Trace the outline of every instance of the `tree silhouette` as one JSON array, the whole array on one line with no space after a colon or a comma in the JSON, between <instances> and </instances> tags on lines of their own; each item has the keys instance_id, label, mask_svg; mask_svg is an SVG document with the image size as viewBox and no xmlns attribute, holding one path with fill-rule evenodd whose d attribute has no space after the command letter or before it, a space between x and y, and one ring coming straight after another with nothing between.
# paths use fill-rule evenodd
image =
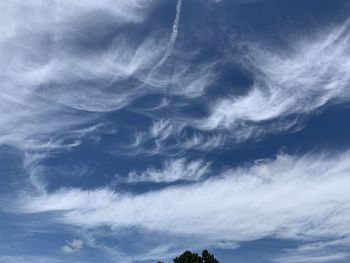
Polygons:
<instances>
[{"instance_id":1,"label":"tree silhouette","mask_svg":"<svg viewBox=\"0 0 350 263\"><path fill-rule=\"evenodd\" d=\"M215 258L213 255L208 252L208 250L203 250L202 255L202 262L205 263L218 263L220 262L216 259Z\"/></svg>"},{"instance_id":2,"label":"tree silhouette","mask_svg":"<svg viewBox=\"0 0 350 263\"><path fill-rule=\"evenodd\" d=\"M201 257L196 253L193 253L189 251L186 251L178 257L177 257L172 261L175 263L202 263Z\"/></svg>"},{"instance_id":3,"label":"tree silhouette","mask_svg":"<svg viewBox=\"0 0 350 263\"><path fill-rule=\"evenodd\" d=\"M202 255L203 256L199 256L197 253L193 253L189 251L185 251L184 253L177 257L172 261L175 263L219 263L219 262L213 255L208 252L208 250L203 250Z\"/></svg>"}]
</instances>

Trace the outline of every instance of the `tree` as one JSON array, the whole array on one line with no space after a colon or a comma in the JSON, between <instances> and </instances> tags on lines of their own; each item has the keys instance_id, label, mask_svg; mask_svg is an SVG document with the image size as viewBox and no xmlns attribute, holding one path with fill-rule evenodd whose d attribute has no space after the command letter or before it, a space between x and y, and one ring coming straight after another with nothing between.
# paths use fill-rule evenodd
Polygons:
<instances>
[{"instance_id":1,"label":"tree","mask_svg":"<svg viewBox=\"0 0 350 263\"><path fill-rule=\"evenodd\" d=\"M202 263L201 257L198 254L190 252L191 251L186 251L178 257L177 257L172 261L175 263Z\"/></svg>"},{"instance_id":2,"label":"tree","mask_svg":"<svg viewBox=\"0 0 350 263\"><path fill-rule=\"evenodd\" d=\"M203 250L202 255L203 256L199 256L197 253L193 253L189 251L186 251L178 257L177 257L172 261L175 263L219 263L219 262L213 255L208 252L208 250Z\"/></svg>"},{"instance_id":3,"label":"tree","mask_svg":"<svg viewBox=\"0 0 350 263\"><path fill-rule=\"evenodd\" d=\"M219 263L219 262L213 255L208 252L208 250L203 250L202 255L202 262L205 263Z\"/></svg>"}]
</instances>

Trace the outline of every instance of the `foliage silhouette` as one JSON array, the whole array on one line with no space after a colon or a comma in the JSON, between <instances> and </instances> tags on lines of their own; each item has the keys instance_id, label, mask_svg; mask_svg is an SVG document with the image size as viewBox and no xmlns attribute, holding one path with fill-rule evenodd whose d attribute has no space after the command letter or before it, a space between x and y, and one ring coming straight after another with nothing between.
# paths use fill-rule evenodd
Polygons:
<instances>
[{"instance_id":1,"label":"foliage silhouette","mask_svg":"<svg viewBox=\"0 0 350 263\"><path fill-rule=\"evenodd\" d=\"M175 263L202 263L202 259L201 258L197 253L193 253L189 251L186 251L178 257L177 257L172 261Z\"/></svg>"},{"instance_id":2,"label":"foliage silhouette","mask_svg":"<svg viewBox=\"0 0 350 263\"><path fill-rule=\"evenodd\" d=\"M220 263L213 255L208 252L208 250L203 250L202 255L200 256L196 253L194 253L190 251L186 251L179 256L174 259L173 260L174 263ZM164 263L159 261L158 263Z\"/></svg>"},{"instance_id":3,"label":"foliage silhouette","mask_svg":"<svg viewBox=\"0 0 350 263\"><path fill-rule=\"evenodd\" d=\"M208 250L203 250L202 255L202 263L219 263L219 262L213 255L208 252Z\"/></svg>"}]
</instances>

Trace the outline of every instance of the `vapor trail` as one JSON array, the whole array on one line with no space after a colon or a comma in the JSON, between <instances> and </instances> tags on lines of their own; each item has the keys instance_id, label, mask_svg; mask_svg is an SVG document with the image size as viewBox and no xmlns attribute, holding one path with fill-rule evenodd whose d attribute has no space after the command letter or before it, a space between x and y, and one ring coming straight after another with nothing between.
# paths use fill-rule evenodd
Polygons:
<instances>
[{"instance_id":1,"label":"vapor trail","mask_svg":"<svg viewBox=\"0 0 350 263\"><path fill-rule=\"evenodd\" d=\"M154 70L162 66L167 59L170 55L171 54L178 35L179 30L179 25L181 12L182 0L178 0L176 8L176 14L173 25L172 31L169 42L168 43L165 54L163 56L158 63L154 68Z\"/></svg>"}]
</instances>

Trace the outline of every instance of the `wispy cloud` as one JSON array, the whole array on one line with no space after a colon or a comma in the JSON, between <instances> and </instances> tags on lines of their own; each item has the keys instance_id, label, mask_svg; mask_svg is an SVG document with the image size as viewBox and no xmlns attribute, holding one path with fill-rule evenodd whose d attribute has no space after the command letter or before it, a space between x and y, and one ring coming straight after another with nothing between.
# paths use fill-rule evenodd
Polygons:
<instances>
[{"instance_id":1,"label":"wispy cloud","mask_svg":"<svg viewBox=\"0 0 350 263\"><path fill-rule=\"evenodd\" d=\"M154 66L170 54L176 39L180 17L181 1L177 3L177 10L170 41L168 45L165 37L155 31L140 39L124 32L114 34L115 26L127 24L131 27L135 26L145 18L154 1L110 1L106 0L97 5L94 1L87 1L84 5L63 1L46 2L38 1L2 3L3 7L8 11L3 19L1 31L5 31L0 38L0 46L3 51L0 57L0 63L3 69L0 74L0 80L2 84L0 96L0 109L3 113L0 117L0 143L15 145L25 149L67 146L79 144L79 140L73 140L81 125L95 126L94 118L101 114L119 110L147 93L171 94L192 98L202 94L213 78L212 65L208 64L196 66L189 64L187 59L179 61L171 74L154 70ZM107 41L106 45L103 49L90 47L96 41ZM89 28L104 28L104 33L91 35ZM70 140L60 139L58 135L71 136ZM4 112L11 112L10 116ZM170 92L169 86L173 86Z\"/></svg>"},{"instance_id":2,"label":"wispy cloud","mask_svg":"<svg viewBox=\"0 0 350 263\"><path fill-rule=\"evenodd\" d=\"M64 146L71 147L79 144L79 139L63 140L58 135L74 134L79 125L97 125L91 120L96 116L91 113L103 113L120 109L146 94L153 92L171 95L180 95L186 98L194 98L202 95L215 77L213 70L215 63L192 66L185 57L181 57L172 74L166 74L162 71L150 73L159 60L172 50L177 36L182 2L177 2L176 13L170 40L167 46L164 37L158 37L156 32L141 40L136 40L125 34L118 34L110 39L111 45L102 50L79 50L77 46L79 42L89 42L84 30L83 16L79 15L96 14L96 23L107 23L101 17L99 12L113 13L108 19L108 23L119 24L128 22L139 23L145 16L153 1L116 1L118 11L108 7L113 5L113 1L105 1L98 6L91 0L84 5L62 2L40 4L40 1L32 1L25 4L19 2L3 4L7 11L2 28L3 33L0 44L3 51L0 57L0 63L6 66L0 75L2 86L0 97L1 103L0 112L10 111L12 115L2 114L0 121L0 143L16 145L23 148L54 148ZM251 138L263 136L271 131L276 132L300 128L299 118L314 112L326 105L350 100L346 93L349 81L348 45L349 41L348 26L347 20L343 25L291 43L291 49L271 51L256 44L246 43L246 55L241 60L248 70L252 72L255 78L254 84L246 95L235 97L225 97L211 103L210 114L204 118L183 116L174 113L168 118L178 122L183 126L195 127L198 131L196 138L203 137L199 130L217 130L219 128L229 129L231 138L238 143ZM185 101L180 105L185 106L189 105L190 101ZM22 14L27 9L33 11ZM129 18L122 15L130 14Z\"/></svg>"},{"instance_id":3,"label":"wispy cloud","mask_svg":"<svg viewBox=\"0 0 350 263\"><path fill-rule=\"evenodd\" d=\"M139 131L134 133L132 144L124 145L123 148L128 149L130 155L153 155L178 156L184 154L189 150L196 150L204 152L219 148L223 146L226 140L227 136L221 133L216 133L210 134L204 133L198 130L197 132L189 131L185 121L166 119L161 119L157 121L153 121L147 131ZM242 135L245 138L250 135L247 133L243 134L242 130Z\"/></svg>"},{"instance_id":4,"label":"wispy cloud","mask_svg":"<svg viewBox=\"0 0 350 263\"><path fill-rule=\"evenodd\" d=\"M72 260L67 259L63 259L47 256L42 256L24 255L20 256L16 255L1 255L0 258L1 262L12 263L25 263L30 262L43 263L72 263L74 262L81 263L85 262L76 259Z\"/></svg>"},{"instance_id":5,"label":"wispy cloud","mask_svg":"<svg viewBox=\"0 0 350 263\"><path fill-rule=\"evenodd\" d=\"M278 256L273 260L276 262L289 263L326 262L341 262L348 259L350 257L350 253L348 251L350 244L348 237L336 240L328 240L324 241L312 242L302 245L295 249L287 249L283 255Z\"/></svg>"},{"instance_id":6,"label":"wispy cloud","mask_svg":"<svg viewBox=\"0 0 350 263\"><path fill-rule=\"evenodd\" d=\"M74 253L79 251L83 248L84 242L82 240L76 239L74 239L70 242L66 242L68 243L61 248L63 253L68 254Z\"/></svg>"},{"instance_id":7,"label":"wispy cloud","mask_svg":"<svg viewBox=\"0 0 350 263\"><path fill-rule=\"evenodd\" d=\"M206 146L195 144L191 145L190 136L185 136L187 126L196 129L197 133L193 137L192 142L196 142L198 138L208 138L207 132L215 132L208 137L219 139L209 145L217 148L222 147L224 141L233 144L238 144L251 139L260 139L271 133L290 132L299 131L305 127L305 118L322 110L325 106L344 103L348 101L350 96L346 96L350 81L349 77L348 48L350 41L350 37L348 33L349 21L346 21L342 24L319 30L315 34L291 39L285 39L289 47L281 48L271 48L251 42L245 42L233 45L240 51L240 57L228 58L241 63L254 78L254 82L246 94L238 96L229 95L209 102L204 106L209 108L209 113L206 117L186 116L179 114L168 116L168 122L173 124L167 126L169 136L160 142L154 138L154 143L161 147L155 148L147 154L159 154L165 145L175 153L174 148L183 149L184 136L188 142L187 147L200 149ZM197 79L203 79L203 85L196 83L193 93L201 96L205 94L205 90L216 77L214 71L215 63L201 67ZM139 153L144 153L148 151L142 148L142 144L152 141L152 136L146 132L137 134L136 145L140 146ZM178 85L186 88L182 89L170 89L167 93L175 95L179 94L191 98L190 80L186 79L187 85ZM177 146L166 144L166 139L175 139ZM181 83L182 77L174 78ZM184 102L181 106L187 106L189 102ZM204 99L199 96L198 101Z\"/></svg>"},{"instance_id":8,"label":"wispy cloud","mask_svg":"<svg viewBox=\"0 0 350 263\"><path fill-rule=\"evenodd\" d=\"M210 116L202 121L200 126L207 129L226 128L234 131L238 129L240 125L258 124L277 119L283 119L295 115L303 116L311 114L326 105L349 101L348 90L350 80L349 76L350 68L348 51L349 51L350 36L348 32L349 26L349 20L342 25L320 31L312 35L298 38L289 41L289 48L271 48L250 42L237 45L242 51L241 61L254 76L254 83L250 90L245 95L220 99L213 104ZM291 128L289 121L278 127L271 127L277 130L287 130Z\"/></svg>"},{"instance_id":9,"label":"wispy cloud","mask_svg":"<svg viewBox=\"0 0 350 263\"><path fill-rule=\"evenodd\" d=\"M21 204L23 211L36 212L61 211L65 222L92 228L103 225L107 225L118 228L123 227L142 227L150 231L159 231L179 235L201 236L204 232L208 242L215 240L238 241L246 241L273 236L277 238L291 238L299 240L308 240L333 237L338 238L348 234L349 214L348 204L350 197L347 186L349 182L350 167L349 162L350 154L347 152L342 154L326 155L308 155L300 157L281 155L274 160L267 160L256 164L227 171L217 177L195 185L174 187L139 195L122 194L106 189L98 189L90 191L85 191L78 189L64 189L51 194L23 199Z\"/></svg>"},{"instance_id":10,"label":"wispy cloud","mask_svg":"<svg viewBox=\"0 0 350 263\"><path fill-rule=\"evenodd\" d=\"M142 10L153 1L103 1L97 5L95 1L88 1L83 5L66 1L30 1L24 2L14 1L0 4L6 12L2 19L0 45L3 51L0 56L0 63L2 70L0 74L1 89L0 96L0 109L2 113L0 117L0 143L15 145L24 149L58 147L67 143L57 137L59 133L68 134L77 126L91 121L91 114L83 114L75 110L82 110L92 112L101 112L122 107L132 97L131 93L119 91L118 96L105 86L101 88L101 79L124 78L135 74L148 63L151 63L153 54L156 54L152 40L147 39L139 44L131 45L130 41L123 46L123 39L115 39L118 43L103 51L90 50L88 53L78 49L79 41L85 42L89 41L84 29L87 25L82 21L90 15L97 15L93 20L102 25L108 23L120 24L138 17L145 16ZM103 20L99 12L105 13L108 21ZM116 4L119 8L109 8Z\"/></svg>"},{"instance_id":11,"label":"wispy cloud","mask_svg":"<svg viewBox=\"0 0 350 263\"><path fill-rule=\"evenodd\" d=\"M146 154L151 155L160 154L170 150L167 144L168 141L179 136L183 131L185 124L180 122L173 121L166 119L161 119L157 121L153 121L148 131L144 132L135 132L132 144L124 146L126 148L135 150L130 153L135 154ZM152 142L152 147L146 147L147 143L148 145Z\"/></svg>"},{"instance_id":12,"label":"wispy cloud","mask_svg":"<svg viewBox=\"0 0 350 263\"><path fill-rule=\"evenodd\" d=\"M158 63L155 67L156 68L161 67L170 55L173 50L176 40L178 35L180 18L181 12L182 0L178 0L176 6L176 13L173 25L172 32L171 31L170 39L167 46L165 54L162 57Z\"/></svg>"},{"instance_id":13,"label":"wispy cloud","mask_svg":"<svg viewBox=\"0 0 350 263\"><path fill-rule=\"evenodd\" d=\"M150 167L145 171L139 172L133 171L129 173L127 182L131 183L144 182L163 183L169 183L179 181L197 181L201 179L205 175L209 172L209 168L210 164L200 160L187 161L186 159L182 158L180 159L171 160L165 162L162 169L157 169Z\"/></svg>"}]
</instances>

